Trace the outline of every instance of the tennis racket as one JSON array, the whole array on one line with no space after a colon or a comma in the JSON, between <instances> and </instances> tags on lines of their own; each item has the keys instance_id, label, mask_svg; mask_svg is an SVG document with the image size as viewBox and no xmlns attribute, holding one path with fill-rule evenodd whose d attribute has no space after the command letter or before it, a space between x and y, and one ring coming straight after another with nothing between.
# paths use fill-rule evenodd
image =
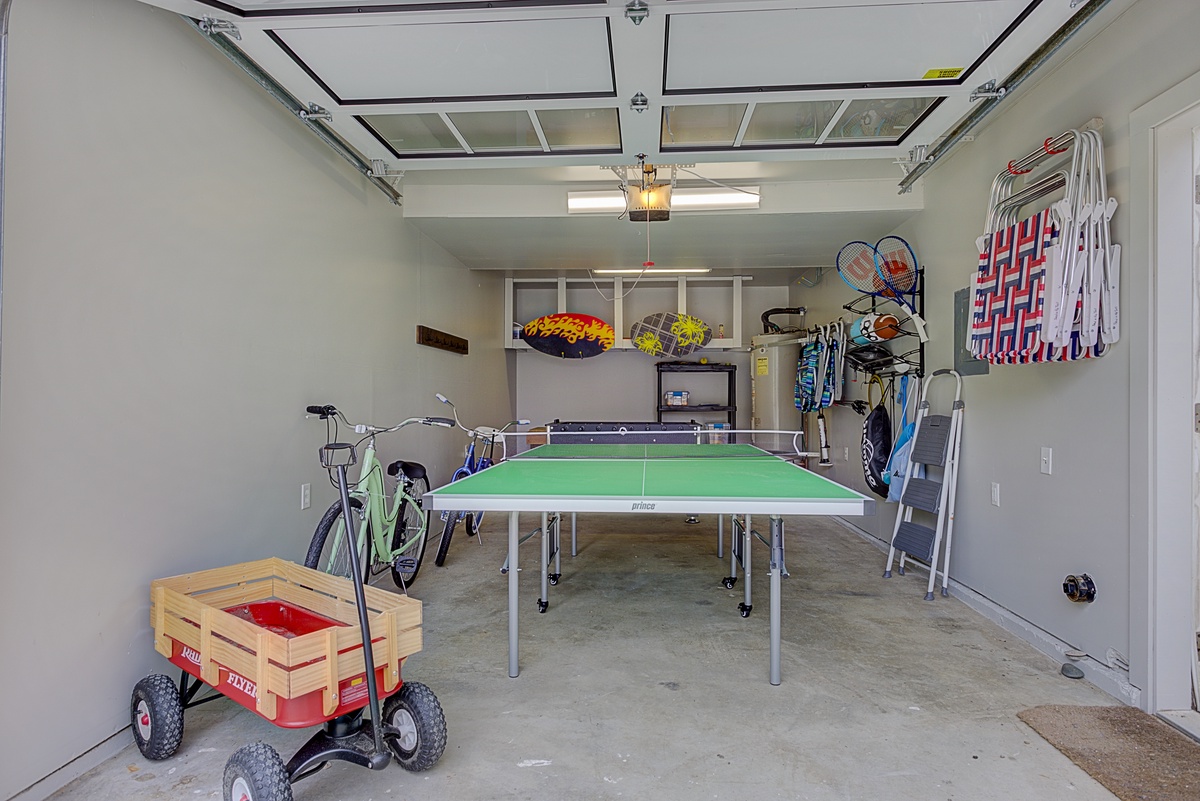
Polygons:
<instances>
[{"instance_id":1,"label":"tennis racket","mask_svg":"<svg viewBox=\"0 0 1200 801\"><path fill-rule=\"evenodd\" d=\"M914 303L917 291L918 276L918 263L911 247L905 240L897 236L887 236L878 241L875 247L875 267L878 279L887 289L881 294L892 299L909 314L921 342L929 341L924 322L916 310ZM906 300L905 295L910 295L911 299Z\"/></svg>"},{"instance_id":2,"label":"tennis racket","mask_svg":"<svg viewBox=\"0 0 1200 801\"><path fill-rule=\"evenodd\" d=\"M882 296L888 289L881 279L876 269L876 252L874 246L862 241L853 241L844 246L838 253L836 264L838 273L844 282L857 291L871 295Z\"/></svg>"}]
</instances>

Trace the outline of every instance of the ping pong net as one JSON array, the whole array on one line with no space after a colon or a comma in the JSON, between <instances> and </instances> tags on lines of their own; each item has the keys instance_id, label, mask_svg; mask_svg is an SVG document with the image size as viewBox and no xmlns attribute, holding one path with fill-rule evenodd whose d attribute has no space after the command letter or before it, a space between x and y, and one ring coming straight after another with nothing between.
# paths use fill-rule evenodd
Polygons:
<instances>
[{"instance_id":1,"label":"ping pong net","mask_svg":"<svg viewBox=\"0 0 1200 801\"><path fill-rule=\"evenodd\" d=\"M746 444L723 444L689 442L683 443L603 443L597 442L565 444L557 444L552 441L515 455L510 458L524 460L631 460L760 459L775 459L776 457L756 447Z\"/></svg>"}]
</instances>

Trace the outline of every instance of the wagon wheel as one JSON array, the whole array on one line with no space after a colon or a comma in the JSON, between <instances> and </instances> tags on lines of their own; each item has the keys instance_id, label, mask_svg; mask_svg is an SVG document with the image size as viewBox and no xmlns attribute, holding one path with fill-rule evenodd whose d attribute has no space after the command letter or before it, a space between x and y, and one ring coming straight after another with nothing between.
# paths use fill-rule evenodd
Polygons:
<instances>
[{"instance_id":1,"label":"wagon wheel","mask_svg":"<svg viewBox=\"0 0 1200 801\"><path fill-rule=\"evenodd\" d=\"M143 756L152 760L161 760L172 756L180 745L183 731L183 707L178 688L170 678L162 674L154 674L144 678L135 685L131 700L131 720L134 739Z\"/></svg>"},{"instance_id":2,"label":"wagon wheel","mask_svg":"<svg viewBox=\"0 0 1200 801\"><path fill-rule=\"evenodd\" d=\"M385 701L382 712L385 729L384 734L389 748L402 768L411 771L423 771L433 766L443 754L447 738L447 729L442 707L434 694L426 685L416 682L405 682L399 691Z\"/></svg>"},{"instance_id":3,"label":"wagon wheel","mask_svg":"<svg viewBox=\"0 0 1200 801\"><path fill-rule=\"evenodd\" d=\"M260 741L242 747L231 756L227 762L224 774L223 797L226 801L292 801L293 797L286 766L274 748Z\"/></svg>"}]
</instances>

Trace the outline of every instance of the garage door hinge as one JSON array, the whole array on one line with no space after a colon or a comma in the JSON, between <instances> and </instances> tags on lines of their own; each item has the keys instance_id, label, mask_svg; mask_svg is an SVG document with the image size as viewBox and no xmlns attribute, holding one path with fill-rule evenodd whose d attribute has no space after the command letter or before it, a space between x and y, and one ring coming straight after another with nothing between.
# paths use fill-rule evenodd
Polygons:
<instances>
[{"instance_id":1,"label":"garage door hinge","mask_svg":"<svg viewBox=\"0 0 1200 801\"><path fill-rule=\"evenodd\" d=\"M1200 433L1200 403L1196 403L1194 407L1194 429L1195 433Z\"/></svg>"}]
</instances>

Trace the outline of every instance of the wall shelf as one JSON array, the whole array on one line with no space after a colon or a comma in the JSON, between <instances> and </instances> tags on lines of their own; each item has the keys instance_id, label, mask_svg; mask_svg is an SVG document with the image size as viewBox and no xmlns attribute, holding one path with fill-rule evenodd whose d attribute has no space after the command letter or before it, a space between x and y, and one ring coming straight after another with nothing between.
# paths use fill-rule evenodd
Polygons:
<instances>
[{"instance_id":1,"label":"wall shelf","mask_svg":"<svg viewBox=\"0 0 1200 801\"><path fill-rule=\"evenodd\" d=\"M612 350L637 350L628 335L629 327L641 317L626 313L626 296L637 277L614 276L591 278L550 277L546 278L506 278L504 288L505 330L503 334L506 349L532 350L519 336L520 326L529 320L518 320L520 303L518 295L524 290L554 290L556 295L554 307L533 315L531 319L544 314L583 311L600 317L612 325L617 334ZM730 314L725 337L714 337L703 350L742 349L742 286L753 279L748 276L709 277L705 276L666 276L643 276L637 282L637 286L658 287L673 285L677 288L674 312L688 313L688 288L708 287L725 285L729 288ZM570 307L567 289L593 289L597 287L603 292L604 313ZM668 308L654 308L652 312L668 311Z\"/></svg>"}]
</instances>

